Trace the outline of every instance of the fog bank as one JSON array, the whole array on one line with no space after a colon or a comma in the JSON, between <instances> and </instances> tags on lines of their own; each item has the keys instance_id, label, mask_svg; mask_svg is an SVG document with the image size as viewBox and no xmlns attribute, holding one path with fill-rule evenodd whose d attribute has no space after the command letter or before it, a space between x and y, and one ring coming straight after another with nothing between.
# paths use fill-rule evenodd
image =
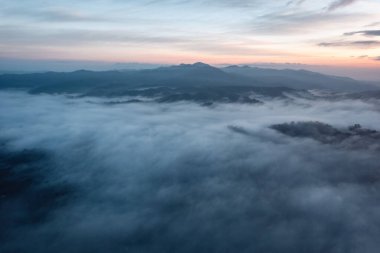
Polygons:
<instances>
[{"instance_id":1,"label":"fog bank","mask_svg":"<svg viewBox=\"0 0 380 253\"><path fill-rule=\"evenodd\" d=\"M0 252L230 252L378 252L380 232L380 180L380 158L378 150L369 148L352 149L351 146L335 145L309 138L286 135L270 127L281 123L319 121L341 129L357 123L368 129L380 130L379 106L375 103L367 103L359 100L325 101L267 99L263 104L219 104L209 107L187 102L165 103L145 102L141 103L113 104L111 99L99 98L72 98L48 95L30 95L20 92L0 92L0 161L3 165L0 184L2 195L0 203L1 222L7 226L0 226Z\"/></svg>"}]
</instances>

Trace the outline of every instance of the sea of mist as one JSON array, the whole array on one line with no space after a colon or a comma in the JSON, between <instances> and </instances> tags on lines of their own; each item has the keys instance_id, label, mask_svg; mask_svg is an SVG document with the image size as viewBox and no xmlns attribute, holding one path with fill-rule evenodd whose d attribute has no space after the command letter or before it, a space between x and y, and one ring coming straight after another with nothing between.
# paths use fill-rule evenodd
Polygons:
<instances>
[{"instance_id":1,"label":"sea of mist","mask_svg":"<svg viewBox=\"0 0 380 253\"><path fill-rule=\"evenodd\" d=\"M356 148L321 143L311 138L292 137L284 135L272 128L273 124L319 121L340 129L356 124L375 130L380 130L380 107L378 103L358 100L346 100L267 99L261 104L217 104L206 106L188 102L160 103L149 101L125 104L111 103L114 99L86 97L78 98L61 95L30 95L21 91L0 91L0 191L0 252L93 252L189 252L268 252L308 252L348 252L375 253L380 246L380 151L364 147Z\"/></svg>"}]
</instances>

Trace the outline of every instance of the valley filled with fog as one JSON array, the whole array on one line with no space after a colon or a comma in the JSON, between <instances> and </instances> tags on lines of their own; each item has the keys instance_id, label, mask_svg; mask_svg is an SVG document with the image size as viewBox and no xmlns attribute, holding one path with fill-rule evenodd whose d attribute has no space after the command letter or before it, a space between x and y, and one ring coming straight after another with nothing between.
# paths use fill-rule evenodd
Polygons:
<instances>
[{"instance_id":1,"label":"valley filled with fog","mask_svg":"<svg viewBox=\"0 0 380 253\"><path fill-rule=\"evenodd\" d=\"M380 253L380 0L123 0L64 1L28 0L0 1L0 253Z\"/></svg>"},{"instance_id":2,"label":"valley filled with fog","mask_svg":"<svg viewBox=\"0 0 380 253\"><path fill-rule=\"evenodd\" d=\"M202 98L176 95L175 99L157 99L155 94L128 94L122 97L77 96L61 94L31 94L25 91L1 90L0 95L0 142L1 184L0 219L4 225L0 233L0 252L266 252L378 252L380 231L380 105L377 98L364 98L360 96L325 96L321 93L281 91L281 96L250 92L246 99L217 97L211 103Z\"/></svg>"}]
</instances>

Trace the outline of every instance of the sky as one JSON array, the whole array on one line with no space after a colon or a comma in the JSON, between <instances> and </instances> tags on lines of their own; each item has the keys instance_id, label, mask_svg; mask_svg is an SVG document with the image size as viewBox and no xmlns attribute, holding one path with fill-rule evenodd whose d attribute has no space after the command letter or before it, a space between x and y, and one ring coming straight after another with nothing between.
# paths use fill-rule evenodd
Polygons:
<instances>
[{"instance_id":1,"label":"sky","mask_svg":"<svg viewBox=\"0 0 380 253\"><path fill-rule=\"evenodd\" d=\"M318 1L304 0L148 0L85 0L81 1L65 0L20 0L16 1L0 0L0 60L4 63L26 60L30 66L35 61L45 60L74 61L167 64L201 61L211 64L286 63L312 65L334 66L378 70L380 66L380 0L322 0Z\"/></svg>"}]
</instances>

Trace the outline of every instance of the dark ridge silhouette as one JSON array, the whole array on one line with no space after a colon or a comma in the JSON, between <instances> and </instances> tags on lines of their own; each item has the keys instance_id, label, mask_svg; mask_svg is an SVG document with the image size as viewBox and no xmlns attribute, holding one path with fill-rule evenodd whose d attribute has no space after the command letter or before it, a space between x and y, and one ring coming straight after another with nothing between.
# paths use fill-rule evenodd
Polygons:
<instances>
[{"instance_id":1,"label":"dark ridge silhouette","mask_svg":"<svg viewBox=\"0 0 380 253\"><path fill-rule=\"evenodd\" d=\"M360 124L355 124L345 129L339 129L327 124L316 121L314 122L295 122L272 125L271 128L281 133L291 137L306 138L310 138L324 144L334 144L353 149L371 149L380 151L380 132L370 129L362 128Z\"/></svg>"},{"instance_id":2,"label":"dark ridge silhouette","mask_svg":"<svg viewBox=\"0 0 380 253\"><path fill-rule=\"evenodd\" d=\"M374 99L380 99L380 91L367 91L363 92L360 92L347 95L347 98L352 99L359 99L363 100Z\"/></svg>"},{"instance_id":3,"label":"dark ridge silhouette","mask_svg":"<svg viewBox=\"0 0 380 253\"><path fill-rule=\"evenodd\" d=\"M68 94L76 94L98 96L119 96L130 92L131 89L154 87L162 87L191 89L200 88L205 89L214 88L229 87L230 91L239 87L260 87L262 93L273 93L276 88L281 90L276 93L281 93L283 88L287 88L299 90L318 89L335 91L354 92L376 89L376 87L367 83L354 80L349 78L330 76L303 70L282 70L251 68L247 66L232 66L221 69L199 62L194 64L183 64L172 66L153 69L121 71L108 71L98 72L82 70L68 73L51 72L31 74L8 74L0 75L0 89L25 89L33 94L42 93L59 94L63 93Z\"/></svg>"},{"instance_id":4,"label":"dark ridge silhouette","mask_svg":"<svg viewBox=\"0 0 380 253\"><path fill-rule=\"evenodd\" d=\"M265 86L282 86L297 89L316 89L338 91L342 91L355 92L367 90L379 89L379 87L374 86L370 83L358 81L351 78L327 75L322 74L305 70L301 70L283 69L283 70L259 68L255 67L232 65L234 66L229 66L223 69L225 72L248 77L261 83Z\"/></svg>"}]
</instances>

